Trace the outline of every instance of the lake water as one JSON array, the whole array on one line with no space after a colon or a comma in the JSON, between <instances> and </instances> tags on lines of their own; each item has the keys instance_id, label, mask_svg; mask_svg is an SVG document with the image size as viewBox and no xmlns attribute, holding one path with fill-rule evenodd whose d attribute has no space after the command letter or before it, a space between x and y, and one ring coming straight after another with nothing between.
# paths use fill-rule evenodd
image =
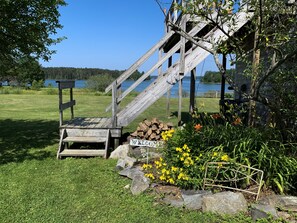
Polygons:
<instances>
[{"instance_id":1,"label":"lake water","mask_svg":"<svg viewBox=\"0 0 297 223\"><path fill-rule=\"evenodd\" d=\"M197 96L203 96L205 93L210 92L217 92L218 97L219 97L219 93L221 89L221 85L219 84L210 84L200 83L199 80L196 80L196 87L195 91ZM144 81L135 88L135 92L140 92L144 89L155 80L152 77L151 80L145 81ZM190 79L186 77L183 80L183 92L190 93ZM75 87L78 88L85 88L86 86L86 80L76 80L75 83ZM176 84L172 87L171 92L171 97L177 97L178 95L178 84ZM135 82L131 80L127 80L123 82L122 86L122 90L125 90ZM46 80L45 82L45 86L52 85L53 87L57 87L57 84L55 80ZM228 90L228 85L226 85L226 93L231 93L233 92Z\"/></svg>"}]
</instances>

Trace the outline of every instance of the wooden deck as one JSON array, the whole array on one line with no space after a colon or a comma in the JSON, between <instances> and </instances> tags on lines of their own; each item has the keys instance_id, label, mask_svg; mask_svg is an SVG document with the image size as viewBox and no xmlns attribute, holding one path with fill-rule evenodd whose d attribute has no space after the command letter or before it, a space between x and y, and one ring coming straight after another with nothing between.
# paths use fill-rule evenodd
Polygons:
<instances>
[{"instance_id":1,"label":"wooden deck","mask_svg":"<svg viewBox=\"0 0 297 223\"><path fill-rule=\"evenodd\" d=\"M80 130L87 129L92 129L96 130L101 129L110 129L111 133L111 137L117 138L121 137L122 129L122 127L113 127L112 124L112 118L92 118L88 117L86 118L80 117L76 117L78 118L71 119L70 121L66 122L62 125L60 127L61 131L63 129L82 129Z\"/></svg>"}]
</instances>

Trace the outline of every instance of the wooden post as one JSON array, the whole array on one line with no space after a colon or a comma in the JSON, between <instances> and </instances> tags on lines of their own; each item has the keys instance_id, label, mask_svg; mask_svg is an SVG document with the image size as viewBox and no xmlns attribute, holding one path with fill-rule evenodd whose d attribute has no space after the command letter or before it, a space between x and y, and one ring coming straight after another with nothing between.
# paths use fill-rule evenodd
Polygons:
<instances>
[{"instance_id":1,"label":"wooden post","mask_svg":"<svg viewBox=\"0 0 297 223\"><path fill-rule=\"evenodd\" d=\"M166 112L168 118L170 115L170 100L171 94L171 90L170 88L167 92L167 101ZM172 65L172 57L169 57L168 62L168 70Z\"/></svg>"},{"instance_id":2,"label":"wooden post","mask_svg":"<svg viewBox=\"0 0 297 223\"><path fill-rule=\"evenodd\" d=\"M159 62L162 58L163 52L163 48L160 48L159 51L159 55L158 53ZM158 75L161 76L162 74L162 63L158 69Z\"/></svg>"},{"instance_id":3,"label":"wooden post","mask_svg":"<svg viewBox=\"0 0 297 223\"><path fill-rule=\"evenodd\" d=\"M179 126L181 123L181 118L182 100L182 78L185 72L185 48L186 40L185 38L181 36L181 42L180 53L180 57L179 82L179 89L178 112L178 120ZM181 22L181 27L183 31L186 31L186 15L181 15L183 16ZM184 2L181 3L184 4Z\"/></svg>"},{"instance_id":4,"label":"wooden post","mask_svg":"<svg viewBox=\"0 0 297 223\"><path fill-rule=\"evenodd\" d=\"M220 103L220 109L223 114L225 111L224 107L225 105L224 101L225 97L225 84L226 80L225 76L221 75L221 88ZM225 71L226 71L226 56L227 55L223 54L223 59L222 64Z\"/></svg>"},{"instance_id":5,"label":"wooden post","mask_svg":"<svg viewBox=\"0 0 297 223\"><path fill-rule=\"evenodd\" d=\"M112 84L112 125L113 127L117 127L117 84L115 80Z\"/></svg>"},{"instance_id":6,"label":"wooden post","mask_svg":"<svg viewBox=\"0 0 297 223\"><path fill-rule=\"evenodd\" d=\"M63 102L61 101L63 101L62 98L62 89L60 87L60 83L58 83L59 93L59 118L60 116L59 121L59 126L62 126L63 122L63 111L62 106L61 108Z\"/></svg>"},{"instance_id":7,"label":"wooden post","mask_svg":"<svg viewBox=\"0 0 297 223\"><path fill-rule=\"evenodd\" d=\"M195 67L192 71L191 69L191 74L190 91L190 101L189 112L192 113L194 112L196 102L195 101L195 95L196 79L196 69Z\"/></svg>"},{"instance_id":8,"label":"wooden post","mask_svg":"<svg viewBox=\"0 0 297 223\"><path fill-rule=\"evenodd\" d=\"M74 101L73 100L73 88L70 88L70 102ZM70 107L71 111L71 119L74 119L74 110L73 106Z\"/></svg>"}]
</instances>

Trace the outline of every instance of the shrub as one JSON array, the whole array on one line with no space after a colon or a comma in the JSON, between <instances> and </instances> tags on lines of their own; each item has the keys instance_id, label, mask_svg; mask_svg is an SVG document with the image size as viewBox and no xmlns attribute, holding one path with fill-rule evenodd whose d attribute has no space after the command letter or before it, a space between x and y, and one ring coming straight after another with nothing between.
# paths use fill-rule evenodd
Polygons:
<instances>
[{"instance_id":1,"label":"shrub","mask_svg":"<svg viewBox=\"0 0 297 223\"><path fill-rule=\"evenodd\" d=\"M33 90L39 90L44 87L44 81L42 80L36 81L38 80L33 80L31 88Z\"/></svg>"},{"instance_id":2,"label":"shrub","mask_svg":"<svg viewBox=\"0 0 297 223\"><path fill-rule=\"evenodd\" d=\"M89 78L86 82L86 87L91 90L94 91L104 92L106 87L111 84L114 80L114 79L111 75L103 74L104 75L93 76Z\"/></svg>"},{"instance_id":3,"label":"shrub","mask_svg":"<svg viewBox=\"0 0 297 223\"><path fill-rule=\"evenodd\" d=\"M286 144L282 142L281 134L273 128L249 128L242 125L241 120L238 116L233 117L233 121L227 121L222 115L218 114L206 115L208 114L199 114L194 117L192 122L185 125L180 129L176 130L174 134L166 142L166 146L163 159L154 164L157 170L155 171L156 179L177 185L183 188L192 188L201 189L202 187L206 163L211 161L218 162L225 162L238 163L259 169L264 171L264 178L265 186L273 188L276 191L283 193L296 187L295 183L297 174L297 162L296 158L291 156L291 152L296 150L296 144Z\"/></svg>"}]
</instances>

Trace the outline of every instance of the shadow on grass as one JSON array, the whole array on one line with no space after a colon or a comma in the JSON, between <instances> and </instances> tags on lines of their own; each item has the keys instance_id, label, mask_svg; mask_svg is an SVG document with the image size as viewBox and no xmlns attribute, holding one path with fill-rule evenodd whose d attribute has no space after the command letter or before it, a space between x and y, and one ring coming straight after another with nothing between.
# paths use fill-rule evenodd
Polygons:
<instances>
[{"instance_id":1,"label":"shadow on grass","mask_svg":"<svg viewBox=\"0 0 297 223\"><path fill-rule=\"evenodd\" d=\"M190 122L192 119L192 117L190 113L188 112L181 112L181 122L184 123ZM178 117L178 113L176 110L175 112L171 112L171 116L173 116Z\"/></svg>"},{"instance_id":2,"label":"shadow on grass","mask_svg":"<svg viewBox=\"0 0 297 223\"><path fill-rule=\"evenodd\" d=\"M54 121L34 120L15 120L8 119L4 120L0 120L0 164L3 164L11 162L21 162L27 160L31 160L33 159L42 160L55 154L51 151L45 149L46 147L54 144L58 142L59 138L58 126L58 122Z\"/></svg>"}]
</instances>

